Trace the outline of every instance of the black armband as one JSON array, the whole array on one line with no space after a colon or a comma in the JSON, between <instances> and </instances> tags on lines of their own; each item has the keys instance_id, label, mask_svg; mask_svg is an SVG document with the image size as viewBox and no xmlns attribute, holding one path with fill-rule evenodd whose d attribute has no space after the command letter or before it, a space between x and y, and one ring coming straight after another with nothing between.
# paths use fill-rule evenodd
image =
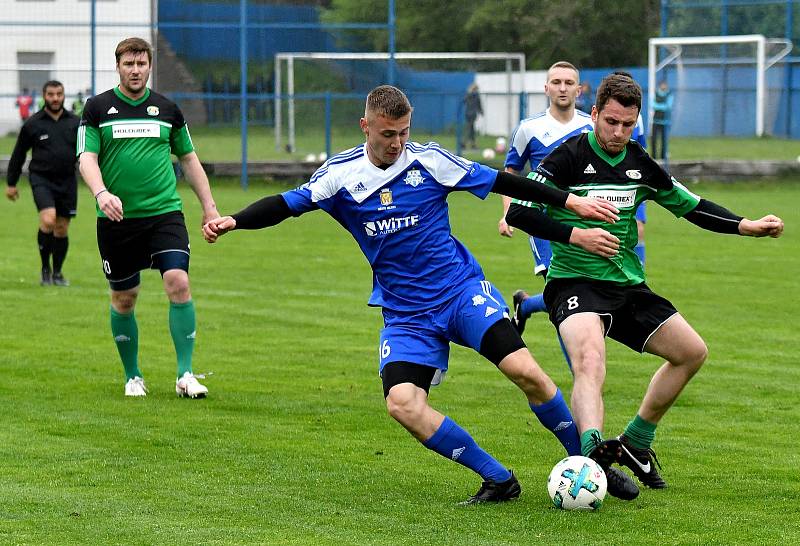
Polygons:
<instances>
[{"instance_id":1,"label":"black armband","mask_svg":"<svg viewBox=\"0 0 800 546\"><path fill-rule=\"evenodd\" d=\"M503 171L498 171L494 185L491 191L502 195L527 201L532 201L543 204L564 207L566 203L569 193L532 180L527 178Z\"/></svg>"},{"instance_id":2,"label":"black armband","mask_svg":"<svg viewBox=\"0 0 800 546\"><path fill-rule=\"evenodd\" d=\"M704 229L715 232L729 234L739 234L739 224L743 218L735 214L723 207L705 199L701 199L695 209L684 215L685 219Z\"/></svg>"},{"instance_id":3,"label":"black armband","mask_svg":"<svg viewBox=\"0 0 800 546\"><path fill-rule=\"evenodd\" d=\"M232 216L236 222L236 229L259 229L275 225L292 216L292 214L284 198L279 194L260 199Z\"/></svg>"},{"instance_id":4,"label":"black armband","mask_svg":"<svg viewBox=\"0 0 800 546\"><path fill-rule=\"evenodd\" d=\"M555 220L539 209L513 203L512 202L506 214L506 222L511 225L524 231L531 236L561 243L568 244L572 233L573 227Z\"/></svg>"}]
</instances>

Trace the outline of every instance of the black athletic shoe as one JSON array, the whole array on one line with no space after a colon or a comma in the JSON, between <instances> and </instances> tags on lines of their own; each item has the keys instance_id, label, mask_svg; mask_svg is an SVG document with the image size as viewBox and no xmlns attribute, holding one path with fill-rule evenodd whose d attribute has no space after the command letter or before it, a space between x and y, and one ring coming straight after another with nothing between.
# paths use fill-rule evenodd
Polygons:
<instances>
[{"instance_id":1,"label":"black athletic shoe","mask_svg":"<svg viewBox=\"0 0 800 546\"><path fill-rule=\"evenodd\" d=\"M630 468L641 483L648 487L655 489L662 489L667 487L666 483L659 474L656 465L660 470L661 466L660 463L656 457L655 453L651 448L643 449L637 448L632 446L627 438L623 435L618 436L622 452L619 463Z\"/></svg>"},{"instance_id":2,"label":"black athletic shoe","mask_svg":"<svg viewBox=\"0 0 800 546\"><path fill-rule=\"evenodd\" d=\"M607 480L607 492L611 495L622 500L630 501L638 497L640 490L630 476L622 470L612 466L610 466L604 469Z\"/></svg>"},{"instance_id":3,"label":"black athletic shoe","mask_svg":"<svg viewBox=\"0 0 800 546\"><path fill-rule=\"evenodd\" d=\"M459 504L463 506L490 502L497 503L517 499L520 495L521 491L521 487L512 470L510 479L503 482L498 482L491 480L484 481L476 494Z\"/></svg>"},{"instance_id":4,"label":"black athletic shoe","mask_svg":"<svg viewBox=\"0 0 800 546\"><path fill-rule=\"evenodd\" d=\"M631 477L621 470L613 467L612 464L619 461L622 454L622 446L620 440L617 438L601 441L599 434L594 438L595 442L595 449L590 453L589 457L596 461L605 471L607 479L607 492L611 495L622 500L634 500L639 494L639 489Z\"/></svg>"},{"instance_id":5,"label":"black athletic shoe","mask_svg":"<svg viewBox=\"0 0 800 546\"><path fill-rule=\"evenodd\" d=\"M41 274L40 286L47 286L53 284L52 274L49 269L42 269Z\"/></svg>"},{"instance_id":6,"label":"black athletic shoe","mask_svg":"<svg viewBox=\"0 0 800 546\"><path fill-rule=\"evenodd\" d=\"M521 289L513 292L513 306L514 314L511 320L512 324L521 336L524 331L526 322L528 317L522 316L520 310L522 302L529 297L528 293Z\"/></svg>"},{"instance_id":7,"label":"black athletic shoe","mask_svg":"<svg viewBox=\"0 0 800 546\"><path fill-rule=\"evenodd\" d=\"M58 273L53 273L52 278L52 284L58 286L65 287L70 285L69 281L62 276L64 275L60 272L56 272Z\"/></svg>"}]
</instances>

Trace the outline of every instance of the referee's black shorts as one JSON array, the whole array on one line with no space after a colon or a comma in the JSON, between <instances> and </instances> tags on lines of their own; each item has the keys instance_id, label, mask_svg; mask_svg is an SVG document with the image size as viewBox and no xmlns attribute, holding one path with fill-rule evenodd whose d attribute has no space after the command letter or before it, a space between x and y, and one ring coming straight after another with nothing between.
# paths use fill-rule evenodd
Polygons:
<instances>
[{"instance_id":1,"label":"referee's black shorts","mask_svg":"<svg viewBox=\"0 0 800 546\"><path fill-rule=\"evenodd\" d=\"M575 279L555 279L547 283L544 292L544 300L549 312L551 322L557 327L570 316L579 313L589 312L598 314L604 322L606 335L638 352L643 352L647 342L656 330L677 312L671 302L651 291L645 283L629 286L624 286L611 282L577 278Z\"/></svg>"},{"instance_id":2,"label":"referee's black shorts","mask_svg":"<svg viewBox=\"0 0 800 546\"><path fill-rule=\"evenodd\" d=\"M63 177L44 176L34 173L30 173L29 178L34 201L38 211L48 208L56 208L56 216L67 218L75 217L77 213L77 179L75 175Z\"/></svg>"},{"instance_id":3,"label":"referee's black shorts","mask_svg":"<svg viewBox=\"0 0 800 546\"><path fill-rule=\"evenodd\" d=\"M182 212L176 211L156 216L140 218L127 218L117 223L106 218L97 218L97 239L103 270L113 289L122 290L138 285L138 272L144 269L159 269L162 273L166 270L176 268L188 271L189 257L189 239Z\"/></svg>"}]
</instances>

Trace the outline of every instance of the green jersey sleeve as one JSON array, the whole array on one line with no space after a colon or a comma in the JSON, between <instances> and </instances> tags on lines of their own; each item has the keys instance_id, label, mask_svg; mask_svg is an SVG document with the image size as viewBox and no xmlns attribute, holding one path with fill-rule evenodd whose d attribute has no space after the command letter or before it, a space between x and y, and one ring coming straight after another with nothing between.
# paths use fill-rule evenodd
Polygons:
<instances>
[{"instance_id":1,"label":"green jersey sleeve","mask_svg":"<svg viewBox=\"0 0 800 546\"><path fill-rule=\"evenodd\" d=\"M668 210L677 217L682 217L696 207L700 201L700 197L690 191L673 177L671 177L672 184L670 188L664 189L658 189L652 199L660 205Z\"/></svg>"},{"instance_id":2,"label":"green jersey sleeve","mask_svg":"<svg viewBox=\"0 0 800 546\"><path fill-rule=\"evenodd\" d=\"M179 158L195 150L194 149L187 125L183 124L184 125L178 128L173 127L170 136L170 147L173 154Z\"/></svg>"}]
</instances>

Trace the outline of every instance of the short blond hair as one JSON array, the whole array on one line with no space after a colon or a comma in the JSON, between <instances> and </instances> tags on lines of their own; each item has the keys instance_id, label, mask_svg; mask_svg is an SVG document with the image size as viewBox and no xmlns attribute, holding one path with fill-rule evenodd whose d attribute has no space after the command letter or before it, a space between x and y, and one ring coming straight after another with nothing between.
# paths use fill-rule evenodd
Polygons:
<instances>
[{"instance_id":1,"label":"short blond hair","mask_svg":"<svg viewBox=\"0 0 800 546\"><path fill-rule=\"evenodd\" d=\"M571 63L567 61L558 61L553 64L548 68L547 75L549 81L549 75L552 70L556 68L564 68L569 69L574 71L576 75L576 80L579 80L579 70Z\"/></svg>"},{"instance_id":2,"label":"short blond hair","mask_svg":"<svg viewBox=\"0 0 800 546\"><path fill-rule=\"evenodd\" d=\"M371 113L384 116L391 119L398 119L412 112L413 109L407 97L399 88L389 85L382 85L373 89L367 96L365 110L365 118Z\"/></svg>"}]
</instances>

